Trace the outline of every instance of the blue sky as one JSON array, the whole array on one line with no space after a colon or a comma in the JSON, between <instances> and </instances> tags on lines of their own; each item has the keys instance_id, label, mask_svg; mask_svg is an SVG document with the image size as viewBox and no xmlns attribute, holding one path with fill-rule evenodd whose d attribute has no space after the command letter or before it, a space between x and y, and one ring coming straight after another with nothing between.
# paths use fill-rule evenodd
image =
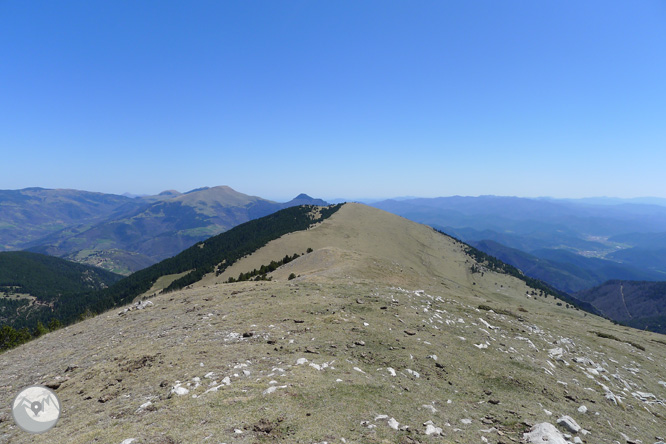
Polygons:
<instances>
[{"instance_id":1,"label":"blue sky","mask_svg":"<svg viewBox=\"0 0 666 444\"><path fill-rule=\"evenodd\" d=\"M282 200L303 192L319 197L356 199L369 197L470 195L666 197L666 4L662 1L513 1L509 0L437 1L64 1L0 0L0 190L29 187L70 188L116 193L156 193L166 189L187 190L203 186L228 185L244 193Z\"/></svg>"}]
</instances>

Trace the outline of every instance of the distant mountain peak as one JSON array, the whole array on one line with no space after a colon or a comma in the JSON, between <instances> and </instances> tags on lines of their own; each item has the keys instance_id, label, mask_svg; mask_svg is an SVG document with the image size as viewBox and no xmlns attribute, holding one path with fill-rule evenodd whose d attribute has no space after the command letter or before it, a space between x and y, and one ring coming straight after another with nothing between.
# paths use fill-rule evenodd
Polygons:
<instances>
[{"instance_id":1,"label":"distant mountain peak","mask_svg":"<svg viewBox=\"0 0 666 444\"><path fill-rule=\"evenodd\" d=\"M165 190L158 194L160 196L177 196L181 194L179 191L175 190Z\"/></svg>"},{"instance_id":2,"label":"distant mountain peak","mask_svg":"<svg viewBox=\"0 0 666 444\"><path fill-rule=\"evenodd\" d=\"M311 205L325 206L329 204L321 199L312 198L312 197L304 193L301 193L293 199L282 205L286 206Z\"/></svg>"}]
</instances>

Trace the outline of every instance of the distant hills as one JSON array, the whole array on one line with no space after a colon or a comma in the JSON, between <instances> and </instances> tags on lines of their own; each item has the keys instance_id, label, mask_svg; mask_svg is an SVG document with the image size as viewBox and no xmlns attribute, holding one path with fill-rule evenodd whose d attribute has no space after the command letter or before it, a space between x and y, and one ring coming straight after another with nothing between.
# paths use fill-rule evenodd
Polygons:
<instances>
[{"instance_id":1,"label":"distant hills","mask_svg":"<svg viewBox=\"0 0 666 444\"><path fill-rule=\"evenodd\" d=\"M605 260L593 257L586 257L565 249L545 249L535 250L532 254L513 248L507 247L497 242L490 240L471 242L477 248L499 259L520 269L528 276L547 282L555 288L570 294L599 285L611 279L640 280L657 280L664 277L661 273L626 265L609 260Z\"/></svg>"},{"instance_id":2,"label":"distant hills","mask_svg":"<svg viewBox=\"0 0 666 444\"><path fill-rule=\"evenodd\" d=\"M579 292L575 296L579 299L590 303L600 312L609 318L640 329L646 329L666 334L666 282L645 282L612 280L594 288Z\"/></svg>"},{"instance_id":3,"label":"distant hills","mask_svg":"<svg viewBox=\"0 0 666 444\"><path fill-rule=\"evenodd\" d=\"M325 201L302 194L287 203L280 203L240 193L227 186L205 187L183 193L171 190L152 196L129 197L72 190L49 190L36 188L12 191L0 191L0 246L6 250L26 249L30 251L61 257L125 274L144 268L161 260L174 255L197 242L227 230L243 222L270 214L287 207L304 204L325 205Z\"/></svg>"},{"instance_id":4,"label":"distant hills","mask_svg":"<svg viewBox=\"0 0 666 444\"><path fill-rule=\"evenodd\" d=\"M48 235L73 226L83 227L92 225L126 212L130 212L142 205L142 201L116 195L74 190L57 190L38 188L29 188L21 190L0 190L0 250L12 250L23 249L28 243L37 241Z\"/></svg>"},{"instance_id":5,"label":"distant hills","mask_svg":"<svg viewBox=\"0 0 666 444\"><path fill-rule=\"evenodd\" d=\"M623 200L603 199L563 200L489 196L471 197L455 196L429 199L421 198L377 202L371 205L416 221L427 224L457 237L523 270L527 275L541 279L563 291L572 292L593 287L610 279L666 280L666 206L645 204L642 200L630 204Z\"/></svg>"}]
</instances>

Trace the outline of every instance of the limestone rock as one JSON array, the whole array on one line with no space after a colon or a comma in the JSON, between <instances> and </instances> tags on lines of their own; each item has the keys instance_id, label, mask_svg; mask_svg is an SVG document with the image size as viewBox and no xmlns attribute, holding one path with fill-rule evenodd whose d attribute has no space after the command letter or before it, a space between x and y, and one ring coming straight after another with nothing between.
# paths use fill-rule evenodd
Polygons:
<instances>
[{"instance_id":1,"label":"limestone rock","mask_svg":"<svg viewBox=\"0 0 666 444\"><path fill-rule=\"evenodd\" d=\"M551 444L568 444L564 437L556 428L556 427L549 423L540 423L535 425L531 428L530 433L524 433L523 438L528 444L542 444L546 443Z\"/></svg>"},{"instance_id":2,"label":"limestone rock","mask_svg":"<svg viewBox=\"0 0 666 444\"><path fill-rule=\"evenodd\" d=\"M569 431L573 433L578 433L581 429L581 428L576 422L573 418L570 417L565 415L557 420L557 424L565 428Z\"/></svg>"}]
</instances>

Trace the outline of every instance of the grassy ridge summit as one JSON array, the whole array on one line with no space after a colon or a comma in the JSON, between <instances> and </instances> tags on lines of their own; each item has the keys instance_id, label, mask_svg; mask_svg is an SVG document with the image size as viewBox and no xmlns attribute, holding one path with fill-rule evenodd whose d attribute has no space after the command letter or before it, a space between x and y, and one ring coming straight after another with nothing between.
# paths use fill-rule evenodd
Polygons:
<instances>
[{"instance_id":1,"label":"grassy ridge summit","mask_svg":"<svg viewBox=\"0 0 666 444\"><path fill-rule=\"evenodd\" d=\"M294 443L492 443L525 442L524 435L537 423L552 423L562 443L564 433L588 442L654 442L663 438L666 343L664 336L623 327L565 305L550 295L544 296L516 276L496 271L502 266L471 252L468 246L427 227L364 205L345 204L319 223L282 235L180 290L150 295L152 304L141 310L118 310L66 327L0 355L0 415L7 415L15 392L25 386L44 382L54 386L63 406L63 418L45 437L52 443L131 442L141 444L161 442ZM224 283L230 278L308 248L313 249L270 272L271 281ZM0 436L12 443L31 443L34 437L17 429L9 419L0 423ZM567 415L583 429L575 433L556 423ZM204 260L192 250L188 260ZM211 245L193 247L205 254ZM173 266L167 273L187 268Z\"/></svg>"}]
</instances>

